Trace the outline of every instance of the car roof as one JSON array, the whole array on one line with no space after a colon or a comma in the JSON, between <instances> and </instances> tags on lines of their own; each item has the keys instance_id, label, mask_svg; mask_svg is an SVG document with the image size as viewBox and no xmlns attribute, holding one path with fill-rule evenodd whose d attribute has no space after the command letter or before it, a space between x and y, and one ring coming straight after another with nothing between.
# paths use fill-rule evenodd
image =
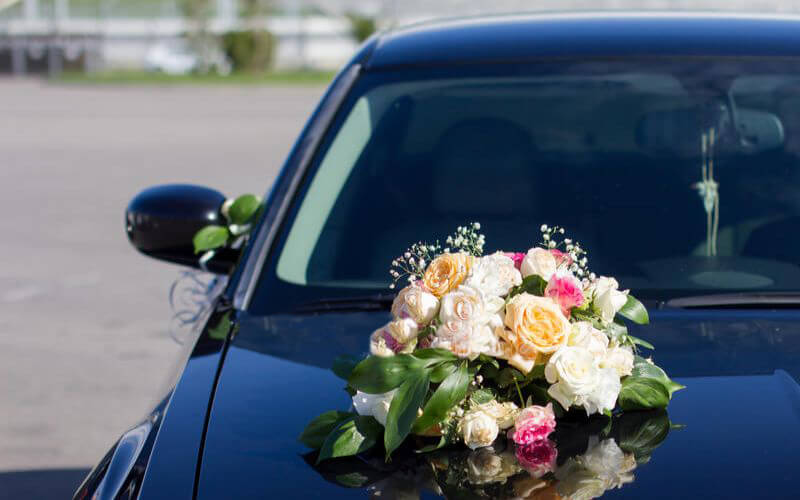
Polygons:
<instances>
[{"instance_id":1,"label":"car roof","mask_svg":"<svg viewBox=\"0 0 800 500\"><path fill-rule=\"evenodd\" d=\"M379 35L375 38L366 69L382 69L400 66L435 66L451 64L522 61L543 58L678 56L800 56L800 17L787 15L736 14L724 13L619 12L611 13L587 12L587 13L486 16L422 23L392 30Z\"/></svg>"}]
</instances>

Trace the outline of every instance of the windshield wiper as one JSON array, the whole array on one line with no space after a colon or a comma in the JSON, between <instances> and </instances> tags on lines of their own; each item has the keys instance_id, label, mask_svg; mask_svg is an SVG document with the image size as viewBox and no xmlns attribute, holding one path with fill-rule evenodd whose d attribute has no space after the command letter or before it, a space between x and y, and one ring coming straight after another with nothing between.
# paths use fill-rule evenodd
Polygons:
<instances>
[{"instance_id":1,"label":"windshield wiper","mask_svg":"<svg viewBox=\"0 0 800 500\"><path fill-rule=\"evenodd\" d=\"M389 310L395 297L395 294L376 294L378 295L345 297L339 298L325 298L306 303L294 309L293 312L303 314L309 313L332 312L371 311L382 311Z\"/></svg>"},{"instance_id":2,"label":"windshield wiper","mask_svg":"<svg viewBox=\"0 0 800 500\"><path fill-rule=\"evenodd\" d=\"M771 308L795 308L800 307L800 293L764 292L756 293L738 293L705 295L674 298L666 302L667 306L679 308L752 308L758 309Z\"/></svg>"}]
</instances>

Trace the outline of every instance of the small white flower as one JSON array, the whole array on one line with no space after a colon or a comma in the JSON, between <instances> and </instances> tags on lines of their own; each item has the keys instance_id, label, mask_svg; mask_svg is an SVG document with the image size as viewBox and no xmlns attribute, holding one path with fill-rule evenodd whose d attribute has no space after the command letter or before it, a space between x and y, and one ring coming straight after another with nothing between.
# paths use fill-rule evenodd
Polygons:
<instances>
[{"instance_id":1,"label":"small white flower","mask_svg":"<svg viewBox=\"0 0 800 500\"><path fill-rule=\"evenodd\" d=\"M369 394L359 391L352 398L353 403L356 413L362 416L373 416L381 425L385 426L388 413L391 402L397 389L381 394Z\"/></svg>"}]
</instances>

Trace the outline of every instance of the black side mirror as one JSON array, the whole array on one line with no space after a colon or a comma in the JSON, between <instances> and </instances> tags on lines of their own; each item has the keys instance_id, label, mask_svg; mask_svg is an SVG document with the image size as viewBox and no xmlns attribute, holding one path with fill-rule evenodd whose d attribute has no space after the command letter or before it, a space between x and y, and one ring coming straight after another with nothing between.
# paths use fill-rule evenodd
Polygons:
<instances>
[{"instance_id":1,"label":"black side mirror","mask_svg":"<svg viewBox=\"0 0 800 500\"><path fill-rule=\"evenodd\" d=\"M152 187L140 192L128 205L125 218L126 232L130 242L137 250L150 257L200 269L199 256L194 253L193 238L196 232L207 225L214 224L226 225L225 217L219 211L226 198L222 193L209 188L191 185L172 184ZM207 270L219 274L227 274L234 268L240 251L225 248L218 250L214 258L207 263Z\"/></svg>"}]
</instances>

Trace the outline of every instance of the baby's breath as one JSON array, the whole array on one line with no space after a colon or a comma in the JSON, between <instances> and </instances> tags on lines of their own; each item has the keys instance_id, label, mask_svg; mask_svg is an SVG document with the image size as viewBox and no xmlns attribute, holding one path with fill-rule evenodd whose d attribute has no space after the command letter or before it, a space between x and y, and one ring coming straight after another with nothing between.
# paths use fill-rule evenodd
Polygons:
<instances>
[{"instance_id":1,"label":"baby's breath","mask_svg":"<svg viewBox=\"0 0 800 500\"><path fill-rule=\"evenodd\" d=\"M427 265L438 256L444 253L454 253L463 252L475 256L482 256L486 237L478 232L481 226L477 221L466 226L459 226L455 233L447 237L445 248L438 240L433 244L422 242L417 242L407 249L404 253L393 260L389 273L392 278L391 290L395 288L398 282L405 280L410 283L423 278Z\"/></svg>"},{"instance_id":2,"label":"baby's breath","mask_svg":"<svg viewBox=\"0 0 800 500\"><path fill-rule=\"evenodd\" d=\"M540 228L542 235L542 241L541 246L548 249L553 249L563 251L569 258L559 262L559 268L568 270L579 278L585 279L594 273L589 273L587 252L581 247L580 243L570 238L562 237L565 233L565 228L558 226L550 226L543 224Z\"/></svg>"}]
</instances>

